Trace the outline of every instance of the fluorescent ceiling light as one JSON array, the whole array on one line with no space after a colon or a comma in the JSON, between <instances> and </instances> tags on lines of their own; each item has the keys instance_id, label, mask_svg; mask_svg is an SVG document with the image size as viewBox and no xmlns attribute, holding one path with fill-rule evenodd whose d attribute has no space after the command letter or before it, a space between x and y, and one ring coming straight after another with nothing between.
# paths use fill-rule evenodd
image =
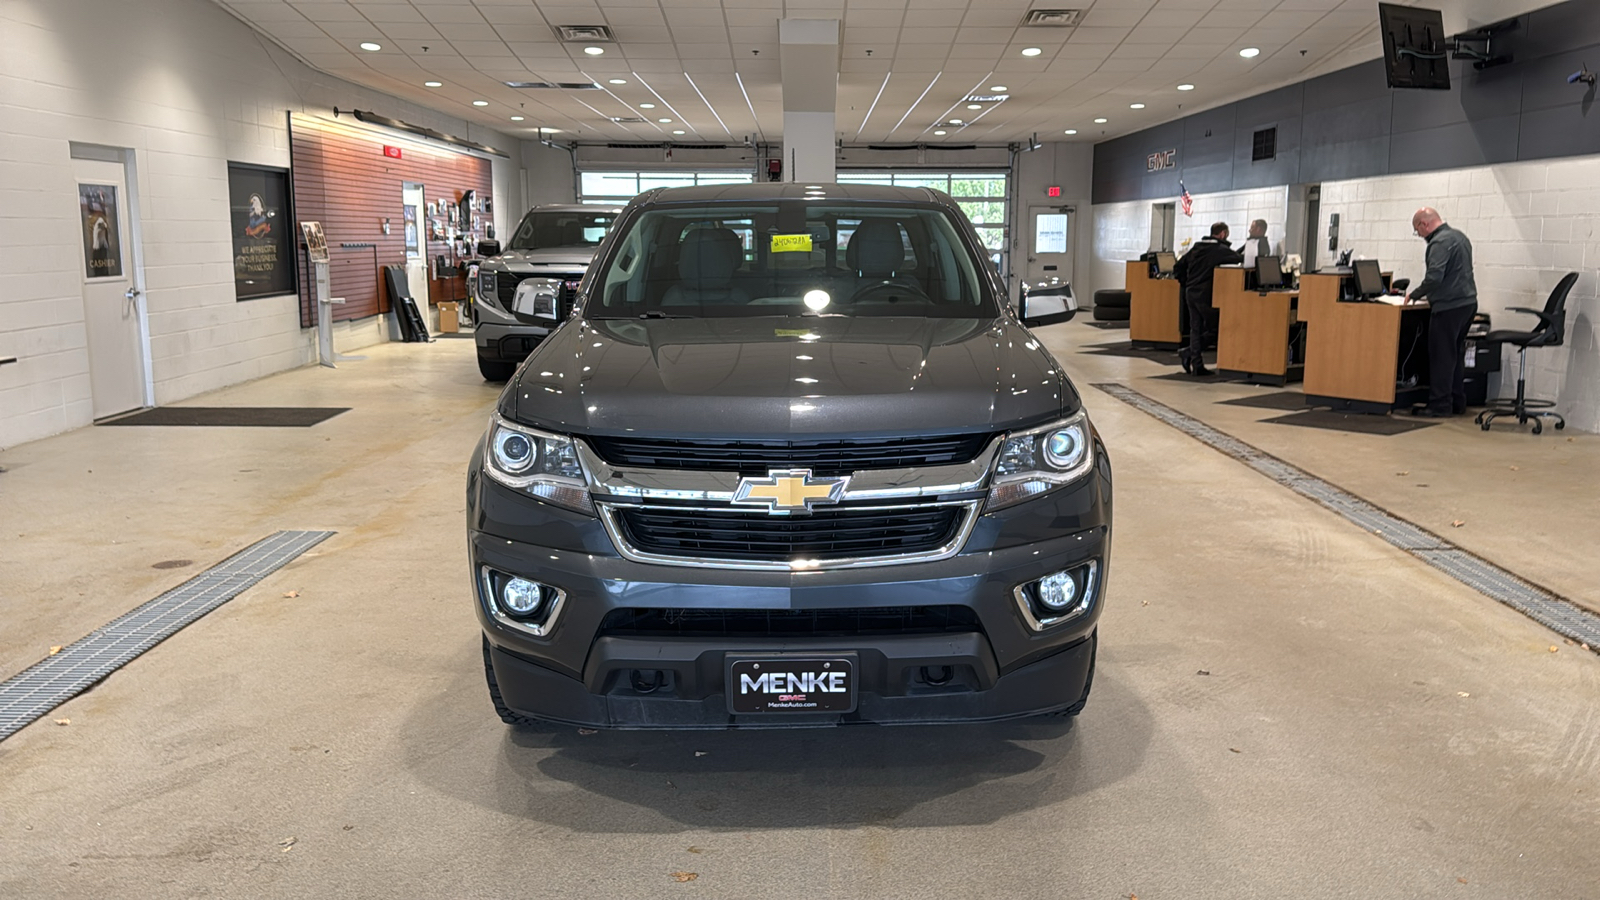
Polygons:
<instances>
[{"instance_id":1,"label":"fluorescent ceiling light","mask_svg":"<svg viewBox=\"0 0 1600 900\"><path fill-rule=\"evenodd\" d=\"M374 52L379 51L383 48L380 44L373 42L362 42L359 46L363 51Z\"/></svg>"},{"instance_id":2,"label":"fluorescent ceiling light","mask_svg":"<svg viewBox=\"0 0 1600 900\"><path fill-rule=\"evenodd\" d=\"M685 131L681 129L678 129L671 132L675 135L681 135L685 134Z\"/></svg>"},{"instance_id":3,"label":"fluorescent ceiling light","mask_svg":"<svg viewBox=\"0 0 1600 900\"><path fill-rule=\"evenodd\" d=\"M442 82L434 81L429 81L424 83L425 87L434 88L442 87Z\"/></svg>"},{"instance_id":4,"label":"fluorescent ceiling light","mask_svg":"<svg viewBox=\"0 0 1600 900\"><path fill-rule=\"evenodd\" d=\"M663 117L665 118L659 118L657 121L662 124L669 124L673 122L673 119Z\"/></svg>"},{"instance_id":5,"label":"fluorescent ceiling light","mask_svg":"<svg viewBox=\"0 0 1600 900\"><path fill-rule=\"evenodd\" d=\"M947 124L954 125L959 125L963 124L963 120L957 118L949 119Z\"/></svg>"},{"instance_id":6,"label":"fluorescent ceiling light","mask_svg":"<svg viewBox=\"0 0 1600 900\"><path fill-rule=\"evenodd\" d=\"M604 48L596 46L589 46L584 48L584 53L588 55L595 56L601 55L605 52Z\"/></svg>"},{"instance_id":7,"label":"fluorescent ceiling light","mask_svg":"<svg viewBox=\"0 0 1600 900\"><path fill-rule=\"evenodd\" d=\"M1077 134L1077 129L1066 129L1064 133L1067 135L1073 135Z\"/></svg>"},{"instance_id":8,"label":"fluorescent ceiling light","mask_svg":"<svg viewBox=\"0 0 1600 900\"><path fill-rule=\"evenodd\" d=\"M947 134L946 130L936 130L932 133L937 136L943 136Z\"/></svg>"},{"instance_id":9,"label":"fluorescent ceiling light","mask_svg":"<svg viewBox=\"0 0 1600 900\"><path fill-rule=\"evenodd\" d=\"M483 107L489 105L488 101L482 100L474 100L473 103L474 106Z\"/></svg>"},{"instance_id":10,"label":"fluorescent ceiling light","mask_svg":"<svg viewBox=\"0 0 1600 900\"><path fill-rule=\"evenodd\" d=\"M1240 50L1239 55L1244 58L1253 58L1260 54L1260 49L1253 47L1248 47Z\"/></svg>"},{"instance_id":11,"label":"fluorescent ceiling light","mask_svg":"<svg viewBox=\"0 0 1600 900\"><path fill-rule=\"evenodd\" d=\"M1033 57L1041 55L1042 49L1035 47L1030 47L1028 48L1024 48L1021 52L1022 55L1028 57Z\"/></svg>"},{"instance_id":12,"label":"fluorescent ceiling light","mask_svg":"<svg viewBox=\"0 0 1600 900\"><path fill-rule=\"evenodd\" d=\"M996 93L1005 93L1010 89L1004 85L991 85L989 90Z\"/></svg>"},{"instance_id":13,"label":"fluorescent ceiling light","mask_svg":"<svg viewBox=\"0 0 1600 900\"><path fill-rule=\"evenodd\" d=\"M1103 124L1107 123L1107 119L1103 117L1093 119L1094 123L1099 124Z\"/></svg>"},{"instance_id":14,"label":"fluorescent ceiling light","mask_svg":"<svg viewBox=\"0 0 1600 900\"><path fill-rule=\"evenodd\" d=\"M982 109L981 104L973 103L972 104L968 104L966 108L970 110L977 110Z\"/></svg>"},{"instance_id":15,"label":"fluorescent ceiling light","mask_svg":"<svg viewBox=\"0 0 1600 900\"><path fill-rule=\"evenodd\" d=\"M526 117L519 115L514 115L510 117L510 121L524 121Z\"/></svg>"},{"instance_id":16,"label":"fluorescent ceiling light","mask_svg":"<svg viewBox=\"0 0 1600 900\"><path fill-rule=\"evenodd\" d=\"M641 103L638 108L645 109L653 109L656 105L652 103Z\"/></svg>"},{"instance_id":17,"label":"fluorescent ceiling light","mask_svg":"<svg viewBox=\"0 0 1600 900\"><path fill-rule=\"evenodd\" d=\"M1195 86L1193 84L1185 83L1177 86L1177 90L1182 91L1190 91L1194 90Z\"/></svg>"},{"instance_id":18,"label":"fluorescent ceiling light","mask_svg":"<svg viewBox=\"0 0 1600 900\"><path fill-rule=\"evenodd\" d=\"M626 79L616 78L612 78L614 79L609 79L608 83L615 85L620 85L627 84Z\"/></svg>"},{"instance_id":19,"label":"fluorescent ceiling light","mask_svg":"<svg viewBox=\"0 0 1600 900\"><path fill-rule=\"evenodd\" d=\"M1145 108L1145 104L1141 103L1134 103L1130 105L1129 109L1139 110Z\"/></svg>"}]
</instances>

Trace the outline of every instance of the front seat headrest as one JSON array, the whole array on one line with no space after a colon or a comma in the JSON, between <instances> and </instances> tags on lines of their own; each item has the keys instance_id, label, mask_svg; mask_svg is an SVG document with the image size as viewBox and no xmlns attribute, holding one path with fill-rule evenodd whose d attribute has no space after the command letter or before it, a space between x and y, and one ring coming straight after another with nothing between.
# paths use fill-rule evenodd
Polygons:
<instances>
[{"instance_id":1,"label":"front seat headrest","mask_svg":"<svg viewBox=\"0 0 1600 900\"><path fill-rule=\"evenodd\" d=\"M847 263L864 277L879 278L889 277L905 267L905 249L899 224L892 220L884 219L867 219L862 222L853 233L846 249Z\"/></svg>"},{"instance_id":2,"label":"front seat headrest","mask_svg":"<svg viewBox=\"0 0 1600 900\"><path fill-rule=\"evenodd\" d=\"M744 251L736 234L728 228L700 228L688 233L681 242L678 268L680 276L685 282L698 289L716 289L726 287L737 268Z\"/></svg>"}]
</instances>

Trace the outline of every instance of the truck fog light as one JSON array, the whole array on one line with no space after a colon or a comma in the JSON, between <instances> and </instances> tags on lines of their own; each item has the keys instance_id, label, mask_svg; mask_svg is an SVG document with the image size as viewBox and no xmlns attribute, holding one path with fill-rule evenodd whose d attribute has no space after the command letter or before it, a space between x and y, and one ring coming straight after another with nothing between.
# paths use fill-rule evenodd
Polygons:
<instances>
[{"instance_id":1,"label":"truck fog light","mask_svg":"<svg viewBox=\"0 0 1600 900\"><path fill-rule=\"evenodd\" d=\"M1049 610L1057 612L1070 608L1076 601L1079 588L1076 581L1068 571L1060 571L1047 576L1037 583L1037 590L1040 603Z\"/></svg>"},{"instance_id":2,"label":"truck fog light","mask_svg":"<svg viewBox=\"0 0 1600 900\"><path fill-rule=\"evenodd\" d=\"M522 578L511 578L503 585L500 600L505 609L514 615L525 616L537 611L543 599L543 593L540 585Z\"/></svg>"}]
</instances>

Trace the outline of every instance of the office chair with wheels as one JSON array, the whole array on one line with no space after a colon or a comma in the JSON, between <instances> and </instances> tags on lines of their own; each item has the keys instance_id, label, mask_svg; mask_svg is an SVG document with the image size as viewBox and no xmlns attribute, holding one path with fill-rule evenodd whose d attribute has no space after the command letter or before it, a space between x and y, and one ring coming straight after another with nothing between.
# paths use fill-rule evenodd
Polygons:
<instances>
[{"instance_id":1,"label":"office chair with wheels","mask_svg":"<svg viewBox=\"0 0 1600 900\"><path fill-rule=\"evenodd\" d=\"M1539 317L1539 324L1531 331L1491 331L1485 336L1484 341L1508 343L1518 347L1519 365L1516 395L1512 398L1500 398L1490 401L1489 408L1479 413L1475 420L1486 432L1495 418L1514 416L1519 424L1533 422L1532 434L1542 433L1542 417L1554 418L1557 430L1565 428L1565 419L1553 410L1554 401L1525 399L1525 353L1531 347L1547 347L1560 346L1564 340L1565 303L1568 295L1579 276L1579 272L1572 272L1563 277L1551 294L1543 311L1526 308L1508 308L1509 312L1527 313Z\"/></svg>"}]
</instances>

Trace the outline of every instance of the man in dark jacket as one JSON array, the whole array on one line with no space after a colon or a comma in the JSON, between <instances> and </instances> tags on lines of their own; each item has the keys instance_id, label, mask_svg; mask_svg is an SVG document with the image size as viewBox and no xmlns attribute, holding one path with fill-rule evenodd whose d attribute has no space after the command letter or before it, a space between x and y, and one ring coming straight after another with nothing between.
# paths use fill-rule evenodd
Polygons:
<instances>
[{"instance_id":1,"label":"man in dark jacket","mask_svg":"<svg viewBox=\"0 0 1600 900\"><path fill-rule=\"evenodd\" d=\"M1205 368L1203 353L1208 342L1215 339L1216 333L1213 305L1213 272L1218 266L1242 262L1242 256L1231 248L1228 241L1229 229L1224 221L1211 225L1209 236L1198 241L1174 266L1174 276L1179 280L1189 317L1189 346L1178 353L1185 372L1197 376L1208 376L1213 373Z\"/></svg>"},{"instance_id":2,"label":"man in dark jacket","mask_svg":"<svg viewBox=\"0 0 1600 900\"><path fill-rule=\"evenodd\" d=\"M1431 307L1428 338L1429 360L1429 399L1426 407L1415 410L1416 414L1431 417L1446 417L1465 413L1464 366L1465 342L1468 329L1478 307L1473 268L1471 243L1465 235L1449 226L1433 208L1422 208L1412 218L1414 233L1427 241L1425 278L1409 293L1408 300L1427 299Z\"/></svg>"}]
</instances>

